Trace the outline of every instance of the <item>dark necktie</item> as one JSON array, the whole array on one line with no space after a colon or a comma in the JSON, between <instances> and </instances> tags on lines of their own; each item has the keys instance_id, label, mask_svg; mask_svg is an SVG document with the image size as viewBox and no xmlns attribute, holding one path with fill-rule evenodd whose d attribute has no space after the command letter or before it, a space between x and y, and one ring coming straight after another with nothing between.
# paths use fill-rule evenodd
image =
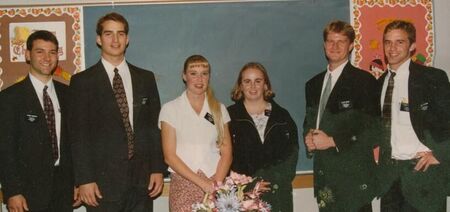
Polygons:
<instances>
[{"instance_id":1,"label":"dark necktie","mask_svg":"<svg viewBox=\"0 0 450 212\"><path fill-rule=\"evenodd\" d=\"M58 151L57 136L56 132L55 115L54 109L51 98L50 97L47 92L48 86L46 85L43 90L43 94L44 110L46 121L48 128L51 141L52 149L52 156L54 164L57 160L59 156Z\"/></svg>"},{"instance_id":2,"label":"dark necktie","mask_svg":"<svg viewBox=\"0 0 450 212\"><path fill-rule=\"evenodd\" d=\"M390 76L388 80L388 85L386 90L385 95L384 101L382 114L385 125L385 128L390 132L391 128L391 122L392 116L391 118L392 112L392 97L394 85L394 78L396 74L395 72L389 71L390 72ZM387 134L389 134L390 137L390 133Z\"/></svg>"},{"instance_id":3,"label":"dark necktie","mask_svg":"<svg viewBox=\"0 0 450 212\"><path fill-rule=\"evenodd\" d=\"M132 158L134 154L134 134L130 123L129 114L129 110L125 91L122 79L118 72L117 68L114 69L113 86L113 90L116 100L117 103L119 107L122 119L125 129L127 136L128 155L128 159Z\"/></svg>"},{"instance_id":4,"label":"dark necktie","mask_svg":"<svg viewBox=\"0 0 450 212\"><path fill-rule=\"evenodd\" d=\"M332 75L330 74L329 73L324 90L321 96L320 104L319 109L319 124L323 116L323 114L325 110L328 99L331 93L332 81Z\"/></svg>"}]
</instances>

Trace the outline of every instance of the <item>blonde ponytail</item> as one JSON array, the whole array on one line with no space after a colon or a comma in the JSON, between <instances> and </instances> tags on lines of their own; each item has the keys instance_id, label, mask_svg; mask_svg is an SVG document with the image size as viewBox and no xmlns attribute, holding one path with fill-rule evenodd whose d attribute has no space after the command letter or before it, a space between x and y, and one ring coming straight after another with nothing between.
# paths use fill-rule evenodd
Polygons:
<instances>
[{"instance_id":1,"label":"blonde ponytail","mask_svg":"<svg viewBox=\"0 0 450 212\"><path fill-rule=\"evenodd\" d=\"M221 108L221 103L216 99L212 90L210 86L208 86L207 91L207 99L210 111L211 111L214 121L218 135L216 144L220 147L224 138L224 133L223 120Z\"/></svg>"}]
</instances>

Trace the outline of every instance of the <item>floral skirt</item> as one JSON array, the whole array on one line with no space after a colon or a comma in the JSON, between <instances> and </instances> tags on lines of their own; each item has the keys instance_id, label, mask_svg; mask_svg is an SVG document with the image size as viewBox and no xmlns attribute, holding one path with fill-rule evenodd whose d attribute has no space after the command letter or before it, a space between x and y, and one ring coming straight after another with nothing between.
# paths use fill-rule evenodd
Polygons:
<instances>
[{"instance_id":1,"label":"floral skirt","mask_svg":"<svg viewBox=\"0 0 450 212\"><path fill-rule=\"evenodd\" d=\"M190 181L175 173L171 173L171 180L169 194L169 207L171 212L192 212L192 204L203 201L204 194L203 190L199 187ZM207 176L200 170L196 173L207 180Z\"/></svg>"}]
</instances>

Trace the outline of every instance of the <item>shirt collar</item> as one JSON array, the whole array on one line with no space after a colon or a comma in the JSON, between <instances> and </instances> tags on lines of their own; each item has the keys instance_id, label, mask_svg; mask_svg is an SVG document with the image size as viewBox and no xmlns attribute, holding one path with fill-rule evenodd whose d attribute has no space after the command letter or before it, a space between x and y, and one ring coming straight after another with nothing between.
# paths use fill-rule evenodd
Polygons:
<instances>
[{"instance_id":1,"label":"shirt collar","mask_svg":"<svg viewBox=\"0 0 450 212\"><path fill-rule=\"evenodd\" d=\"M327 69L327 75L331 74L332 78L333 81L335 82L339 77L343 71L344 67L347 65L348 61L347 59L347 61L343 63L337 67L332 71L330 71L329 66L328 64Z\"/></svg>"},{"instance_id":2,"label":"shirt collar","mask_svg":"<svg viewBox=\"0 0 450 212\"><path fill-rule=\"evenodd\" d=\"M204 116L208 111L209 113L209 105L207 99L208 98L206 92L205 93L205 97L201 112L200 112L199 116ZM189 100L187 96L187 90L186 90L184 91L183 91L182 95L181 95L184 100L185 104L195 113L195 112L191 105L190 104Z\"/></svg>"},{"instance_id":3,"label":"shirt collar","mask_svg":"<svg viewBox=\"0 0 450 212\"><path fill-rule=\"evenodd\" d=\"M121 73L126 70L127 66L127 64L125 58L124 59L118 66L115 66L102 57L101 61L103 65L104 66L106 71L111 74L114 74L114 70L116 67L119 71L119 73Z\"/></svg>"},{"instance_id":4,"label":"shirt collar","mask_svg":"<svg viewBox=\"0 0 450 212\"><path fill-rule=\"evenodd\" d=\"M403 77L408 75L409 71L409 67L410 65L411 59L409 59L404 62L404 63L399 66L397 70L393 70L396 73L396 77L403 78ZM389 65L387 66L388 70L391 70L393 69L390 69L390 66Z\"/></svg>"},{"instance_id":5,"label":"shirt collar","mask_svg":"<svg viewBox=\"0 0 450 212\"><path fill-rule=\"evenodd\" d=\"M47 92L52 93L54 89L53 81L52 78L46 83L44 83L31 74L29 74L29 77L32 84L36 91L42 92L45 86L47 86Z\"/></svg>"}]
</instances>

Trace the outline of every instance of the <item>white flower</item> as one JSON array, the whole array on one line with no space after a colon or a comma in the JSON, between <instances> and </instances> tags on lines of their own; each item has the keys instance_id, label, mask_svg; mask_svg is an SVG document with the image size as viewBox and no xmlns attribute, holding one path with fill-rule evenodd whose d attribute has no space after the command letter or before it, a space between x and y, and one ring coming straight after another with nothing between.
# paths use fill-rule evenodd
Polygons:
<instances>
[{"instance_id":1,"label":"white flower","mask_svg":"<svg viewBox=\"0 0 450 212\"><path fill-rule=\"evenodd\" d=\"M222 212L238 212L240 207L240 204L238 199L236 195L234 190L233 190L229 192L231 193L220 195L218 199L217 200L216 206L219 211Z\"/></svg>"}]
</instances>

